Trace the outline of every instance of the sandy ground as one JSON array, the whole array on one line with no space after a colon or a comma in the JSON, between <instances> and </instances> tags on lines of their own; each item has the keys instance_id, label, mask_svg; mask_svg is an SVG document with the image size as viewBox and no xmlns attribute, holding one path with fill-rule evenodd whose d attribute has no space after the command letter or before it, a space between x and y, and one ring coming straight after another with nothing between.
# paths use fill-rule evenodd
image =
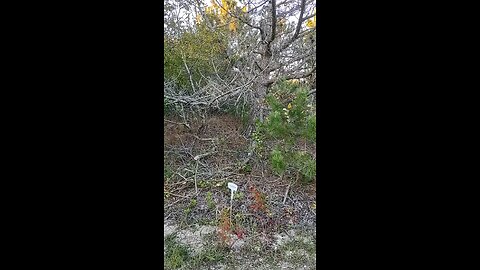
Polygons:
<instances>
[{"instance_id":1,"label":"sandy ground","mask_svg":"<svg viewBox=\"0 0 480 270\"><path fill-rule=\"evenodd\" d=\"M287 232L274 234L269 245L269 249L265 249L260 242L262 237L246 237L242 240L232 235L232 238L235 242L223 261L219 262L207 263L200 266L195 266L189 265L188 260L180 269L266 269L316 269L316 254L315 250L316 240L316 228L309 231L305 231L291 230ZM180 229L179 226L171 224L164 224L164 238L170 237L174 237L180 245L187 246L193 256L200 254L207 249L216 243L209 241L217 234L217 227L205 225L206 226L196 226L185 229ZM169 249L164 244L164 256Z\"/></svg>"}]
</instances>

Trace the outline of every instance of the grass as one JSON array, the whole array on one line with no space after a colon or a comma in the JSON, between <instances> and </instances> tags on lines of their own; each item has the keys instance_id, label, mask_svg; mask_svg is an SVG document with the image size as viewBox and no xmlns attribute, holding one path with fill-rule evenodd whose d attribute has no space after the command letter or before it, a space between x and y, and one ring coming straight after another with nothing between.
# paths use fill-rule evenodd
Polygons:
<instances>
[{"instance_id":1,"label":"grass","mask_svg":"<svg viewBox=\"0 0 480 270\"><path fill-rule=\"evenodd\" d=\"M215 204L212 196L212 192L208 191L210 192L207 192L206 196L206 200L208 209L213 210L215 208Z\"/></svg>"},{"instance_id":2,"label":"grass","mask_svg":"<svg viewBox=\"0 0 480 270\"><path fill-rule=\"evenodd\" d=\"M166 248L166 252L164 266L165 269L178 269L182 267L189 259L190 255L190 251L188 247L176 241L176 236L173 234L166 237L164 241Z\"/></svg>"},{"instance_id":3,"label":"grass","mask_svg":"<svg viewBox=\"0 0 480 270\"><path fill-rule=\"evenodd\" d=\"M164 178L166 179L170 179L168 178L172 177L174 172L172 170L168 165L164 164Z\"/></svg>"},{"instance_id":4,"label":"grass","mask_svg":"<svg viewBox=\"0 0 480 270\"><path fill-rule=\"evenodd\" d=\"M192 198L190 201L190 202L186 209L184 209L184 211L186 215L190 214L192 210L196 207L197 203L197 200Z\"/></svg>"},{"instance_id":5,"label":"grass","mask_svg":"<svg viewBox=\"0 0 480 270\"><path fill-rule=\"evenodd\" d=\"M209 247L208 247L203 250L198 254L191 259L190 264L193 267L205 266L225 261L228 256L228 250L225 249L217 245L209 245Z\"/></svg>"},{"instance_id":6,"label":"grass","mask_svg":"<svg viewBox=\"0 0 480 270\"><path fill-rule=\"evenodd\" d=\"M189 247L177 241L175 234L171 234L164 239L166 251L164 266L164 269L170 270L179 269L183 267L190 269L201 267L205 267L209 265L225 261L225 260L229 255L228 250L218 245L213 242L213 235L208 236L209 238L209 244L200 252L194 255Z\"/></svg>"}]
</instances>

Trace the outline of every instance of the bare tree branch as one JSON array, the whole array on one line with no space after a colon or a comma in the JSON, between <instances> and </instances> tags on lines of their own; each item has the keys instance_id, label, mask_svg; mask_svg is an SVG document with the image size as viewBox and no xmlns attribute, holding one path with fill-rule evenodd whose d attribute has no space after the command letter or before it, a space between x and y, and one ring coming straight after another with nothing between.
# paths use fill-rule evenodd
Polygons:
<instances>
[{"instance_id":1,"label":"bare tree branch","mask_svg":"<svg viewBox=\"0 0 480 270\"><path fill-rule=\"evenodd\" d=\"M283 75L277 76L265 82L265 85L270 85L276 82L281 79L287 80L296 79L300 79L305 78L313 74L316 70L315 66L314 68L309 71L305 72L291 74L287 75Z\"/></svg>"},{"instance_id":2,"label":"bare tree branch","mask_svg":"<svg viewBox=\"0 0 480 270\"><path fill-rule=\"evenodd\" d=\"M303 15L305 11L305 6L306 0L301 0L300 11L299 19L298 19L295 32L291 39L282 46L281 51L282 51L288 47L297 39L301 29L302 22L304 21L303 16Z\"/></svg>"},{"instance_id":3,"label":"bare tree branch","mask_svg":"<svg viewBox=\"0 0 480 270\"><path fill-rule=\"evenodd\" d=\"M274 40L276 31L277 18L276 15L276 0L271 0L272 8L271 6L272 18L271 35L270 42L269 40L268 46Z\"/></svg>"}]
</instances>

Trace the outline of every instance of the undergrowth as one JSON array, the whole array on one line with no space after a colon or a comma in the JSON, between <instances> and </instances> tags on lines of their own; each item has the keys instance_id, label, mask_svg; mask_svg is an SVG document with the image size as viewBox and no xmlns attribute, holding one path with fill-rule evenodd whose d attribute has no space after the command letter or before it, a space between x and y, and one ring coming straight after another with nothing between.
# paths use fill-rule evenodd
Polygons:
<instances>
[{"instance_id":1,"label":"undergrowth","mask_svg":"<svg viewBox=\"0 0 480 270\"><path fill-rule=\"evenodd\" d=\"M267 97L267 101L270 111L264 122L257 121L257 127L253 137L257 144L257 153L262 157L268 155L273 171L282 178L289 170L308 182L312 182L316 175L316 168L315 159L307 150L307 143L315 143L316 137L316 117L313 108L308 102L308 93L307 89L300 86L284 83L280 83L275 85L272 91Z\"/></svg>"},{"instance_id":2,"label":"undergrowth","mask_svg":"<svg viewBox=\"0 0 480 270\"><path fill-rule=\"evenodd\" d=\"M178 269L185 265L190 258L190 251L188 247L178 242L175 238L176 236L173 234L166 237L164 241L165 242L166 250L164 265L165 269Z\"/></svg>"}]
</instances>

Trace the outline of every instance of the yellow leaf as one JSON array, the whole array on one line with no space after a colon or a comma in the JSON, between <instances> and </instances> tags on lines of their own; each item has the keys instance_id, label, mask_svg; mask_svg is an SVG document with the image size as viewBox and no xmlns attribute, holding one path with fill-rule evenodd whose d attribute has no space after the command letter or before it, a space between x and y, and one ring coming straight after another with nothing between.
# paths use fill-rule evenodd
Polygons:
<instances>
[{"instance_id":1,"label":"yellow leaf","mask_svg":"<svg viewBox=\"0 0 480 270\"><path fill-rule=\"evenodd\" d=\"M314 20L309 19L306 24L306 26L310 28L314 28L315 27L315 23Z\"/></svg>"},{"instance_id":2,"label":"yellow leaf","mask_svg":"<svg viewBox=\"0 0 480 270\"><path fill-rule=\"evenodd\" d=\"M235 21L231 21L229 24L229 27L230 31L235 32L237 27Z\"/></svg>"},{"instance_id":3,"label":"yellow leaf","mask_svg":"<svg viewBox=\"0 0 480 270\"><path fill-rule=\"evenodd\" d=\"M242 9L242 10L245 14L247 11L247 6L244 6Z\"/></svg>"},{"instance_id":4,"label":"yellow leaf","mask_svg":"<svg viewBox=\"0 0 480 270\"><path fill-rule=\"evenodd\" d=\"M290 102L287 107L289 110L292 109L292 106Z\"/></svg>"}]
</instances>

